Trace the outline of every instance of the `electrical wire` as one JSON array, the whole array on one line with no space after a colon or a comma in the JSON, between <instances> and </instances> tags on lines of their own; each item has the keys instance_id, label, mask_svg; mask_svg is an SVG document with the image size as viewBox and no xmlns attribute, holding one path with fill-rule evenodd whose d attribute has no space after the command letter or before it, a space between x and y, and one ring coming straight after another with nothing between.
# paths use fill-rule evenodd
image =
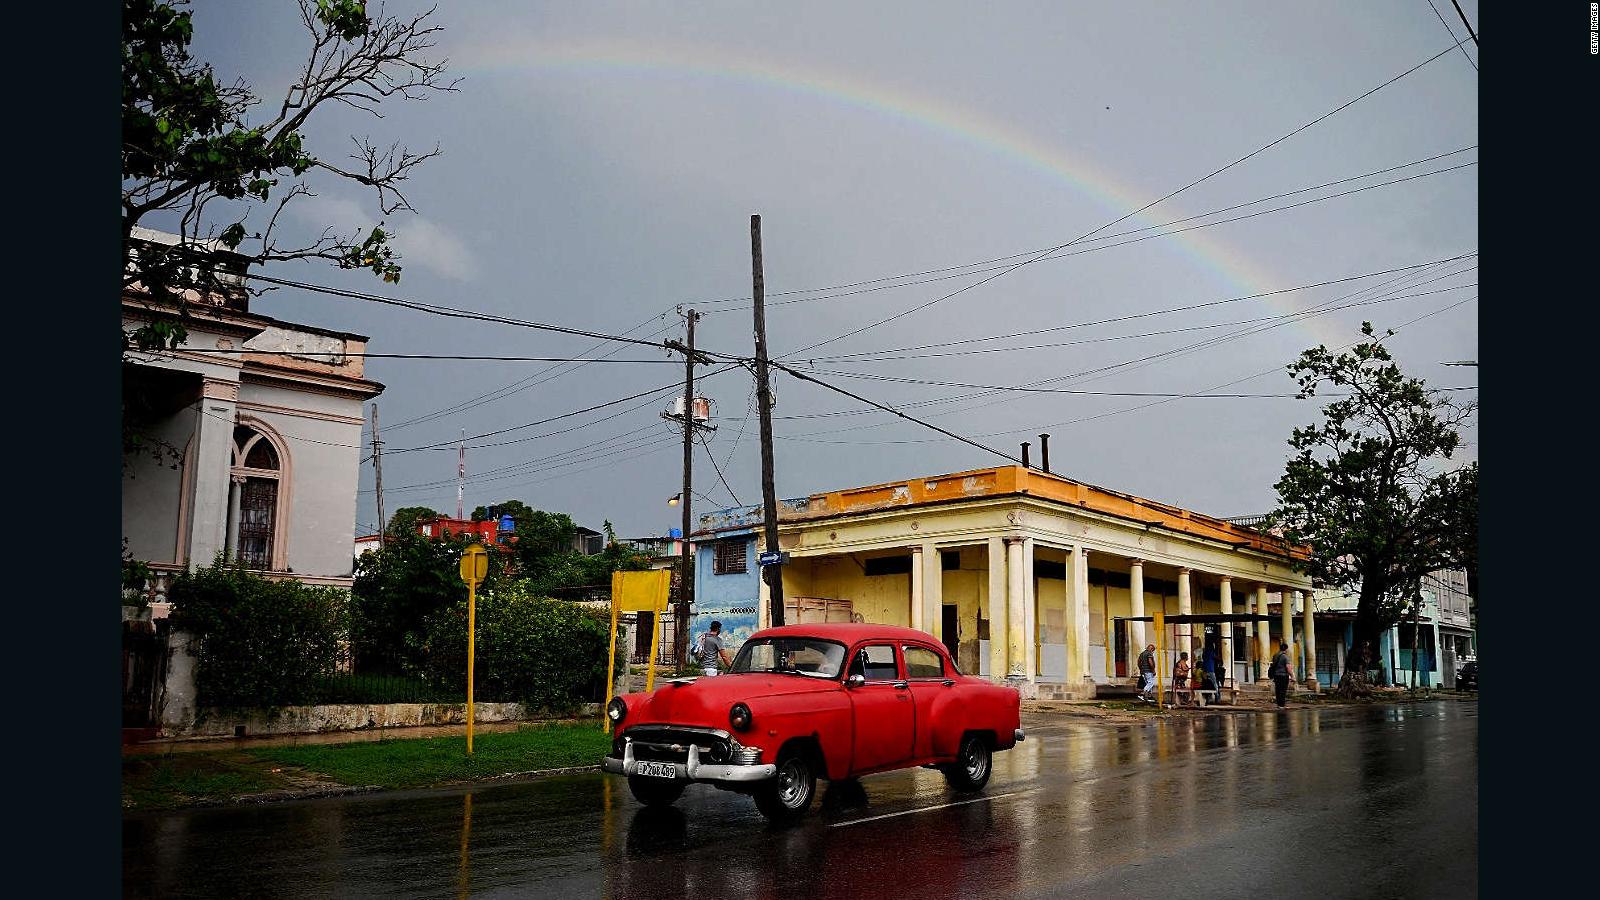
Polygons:
<instances>
[{"instance_id":1,"label":"electrical wire","mask_svg":"<svg viewBox=\"0 0 1600 900\"><path fill-rule=\"evenodd\" d=\"M1231 169L1348 108L1427 65L1455 48L1458 43L1433 55L1360 95L1324 113L1238 158L1118 218L1106 223L1075 239L1005 268L1000 271L956 290L871 323L806 346L783 356L787 360L810 350L888 323L964 293L1040 260L1056 251L1081 242L1106 229L1127 220L1220 174Z\"/></svg>"}]
</instances>

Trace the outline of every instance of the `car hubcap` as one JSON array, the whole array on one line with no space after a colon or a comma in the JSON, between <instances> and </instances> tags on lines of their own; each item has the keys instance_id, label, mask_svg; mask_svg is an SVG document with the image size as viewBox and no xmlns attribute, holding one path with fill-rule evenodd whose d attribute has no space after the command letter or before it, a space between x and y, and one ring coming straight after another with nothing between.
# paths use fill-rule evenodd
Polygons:
<instances>
[{"instance_id":1,"label":"car hubcap","mask_svg":"<svg viewBox=\"0 0 1600 900\"><path fill-rule=\"evenodd\" d=\"M965 770L968 778L975 781L981 779L986 773L988 766L988 759L980 744L973 742L969 746L965 762Z\"/></svg>"},{"instance_id":2,"label":"car hubcap","mask_svg":"<svg viewBox=\"0 0 1600 900\"><path fill-rule=\"evenodd\" d=\"M780 801L787 807L796 807L803 796L805 790L803 766L796 761L790 761L780 770L779 777L778 793Z\"/></svg>"}]
</instances>

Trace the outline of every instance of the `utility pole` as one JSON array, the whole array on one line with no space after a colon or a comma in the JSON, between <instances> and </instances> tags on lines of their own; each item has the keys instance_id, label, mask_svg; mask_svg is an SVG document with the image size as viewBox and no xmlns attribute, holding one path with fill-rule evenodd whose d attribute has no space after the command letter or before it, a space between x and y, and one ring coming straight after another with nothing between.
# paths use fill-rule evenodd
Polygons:
<instances>
[{"instance_id":1,"label":"utility pole","mask_svg":"<svg viewBox=\"0 0 1600 900\"><path fill-rule=\"evenodd\" d=\"M693 559L689 539L691 528L693 443L695 430L694 409L695 325L700 314L689 308L686 312L686 369L683 402L683 470L682 475L679 591L675 622L673 650L675 664L680 664L685 658L690 611L694 595Z\"/></svg>"},{"instance_id":2,"label":"utility pole","mask_svg":"<svg viewBox=\"0 0 1600 900\"><path fill-rule=\"evenodd\" d=\"M372 432L373 458L375 469L375 488L380 548L386 546L386 524L384 514L383 494L381 468L381 450L382 444L379 434L379 412L377 403L372 403Z\"/></svg>"},{"instance_id":3,"label":"utility pole","mask_svg":"<svg viewBox=\"0 0 1600 900\"><path fill-rule=\"evenodd\" d=\"M751 235L755 355L760 433L765 546L768 553L780 553L778 535L777 507L774 478L773 444L767 346L764 312L764 283L760 215L751 215ZM772 626L784 625L784 603L781 562L762 567L762 575L769 587L769 619Z\"/></svg>"}]
</instances>

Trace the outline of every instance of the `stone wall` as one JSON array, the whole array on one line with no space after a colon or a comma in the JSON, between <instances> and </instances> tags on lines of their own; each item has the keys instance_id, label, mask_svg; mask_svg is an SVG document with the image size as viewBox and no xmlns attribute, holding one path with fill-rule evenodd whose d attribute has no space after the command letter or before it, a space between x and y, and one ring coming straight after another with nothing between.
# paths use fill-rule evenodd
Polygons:
<instances>
[{"instance_id":1,"label":"stone wall","mask_svg":"<svg viewBox=\"0 0 1600 900\"><path fill-rule=\"evenodd\" d=\"M194 721L184 724L166 723L165 731L172 736L193 737L239 737L238 727L244 727L244 735L315 733L415 726L465 724L465 704L398 704L345 704L287 707L270 710L221 711L205 709L199 711ZM476 703L476 720L480 723L518 721L531 717L521 703ZM595 704L588 704L588 712L594 712Z\"/></svg>"}]
</instances>

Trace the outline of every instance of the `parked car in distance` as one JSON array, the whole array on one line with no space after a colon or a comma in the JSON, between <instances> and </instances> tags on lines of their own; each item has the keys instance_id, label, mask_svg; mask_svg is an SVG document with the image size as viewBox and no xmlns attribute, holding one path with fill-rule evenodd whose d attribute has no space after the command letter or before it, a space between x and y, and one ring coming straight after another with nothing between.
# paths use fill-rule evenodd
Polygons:
<instances>
[{"instance_id":1,"label":"parked car in distance","mask_svg":"<svg viewBox=\"0 0 1600 900\"><path fill-rule=\"evenodd\" d=\"M993 752L1009 749L1024 738L1017 690L959 672L944 645L926 632L895 626L841 623L788 625L756 632L743 644L728 671L720 676L671 679L653 692L622 695L609 702L605 712L615 729L612 751L601 763L604 771L625 776L635 798L649 807L674 804L689 783L705 783L752 796L761 813L774 821L798 818L811 806L817 779L840 780L915 766L940 768L955 791L979 791L990 778Z\"/></svg>"},{"instance_id":2,"label":"parked car in distance","mask_svg":"<svg viewBox=\"0 0 1600 900\"><path fill-rule=\"evenodd\" d=\"M1462 691L1469 690L1476 691L1478 687L1478 664L1476 659L1471 659L1464 662L1456 671L1456 689Z\"/></svg>"}]
</instances>

